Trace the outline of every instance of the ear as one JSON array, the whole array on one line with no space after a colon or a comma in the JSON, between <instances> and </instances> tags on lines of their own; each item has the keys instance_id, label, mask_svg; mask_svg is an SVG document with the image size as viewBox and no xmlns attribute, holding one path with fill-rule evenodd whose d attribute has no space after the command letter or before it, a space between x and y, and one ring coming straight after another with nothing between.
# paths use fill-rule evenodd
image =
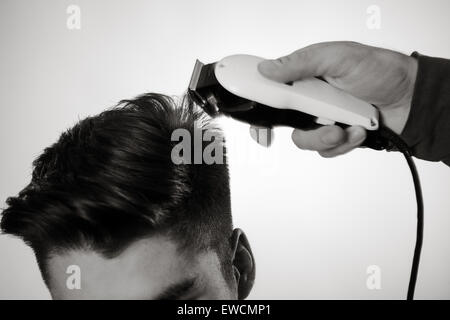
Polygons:
<instances>
[{"instance_id":1,"label":"ear","mask_svg":"<svg viewBox=\"0 0 450 320\"><path fill-rule=\"evenodd\" d=\"M231 239L232 259L233 268L236 280L238 293L238 299L242 300L246 298L249 294L253 286L255 278L255 266L253 254L250 246L246 236L243 231L239 229L234 229Z\"/></svg>"}]
</instances>

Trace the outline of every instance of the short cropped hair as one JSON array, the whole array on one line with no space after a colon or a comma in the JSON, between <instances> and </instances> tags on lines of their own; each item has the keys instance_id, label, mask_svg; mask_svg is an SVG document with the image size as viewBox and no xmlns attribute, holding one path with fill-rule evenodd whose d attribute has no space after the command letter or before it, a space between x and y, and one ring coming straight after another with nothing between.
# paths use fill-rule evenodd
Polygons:
<instances>
[{"instance_id":1,"label":"short cropped hair","mask_svg":"<svg viewBox=\"0 0 450 320\"><path fill-rule=\"evenodd\" d=\"M202 251L210 249L217 250L223 271L231 253L229 240L232 232L232 226L228 168L225 160L222 164L174 164L171 160L171 151L176 142L170 138L175 129L183 128L192 133L200 123L202 130L212 125L207 116L186 96L178 102L167 95L148 93L131 100L123 100L116 106L97 115L82 120L61 135L58 141L46 149L34 162L31 182L17 196L6 199L7 207L3 212L1 228L4 233L20 237L33 249L44 280L49 285L46 263L52 254L63 253L72 249L86 249L95 251L108 258L116 257L133 242L142 238L163 234L172 238L184 249L189 248Z\"/></svg>"}]
</instances>

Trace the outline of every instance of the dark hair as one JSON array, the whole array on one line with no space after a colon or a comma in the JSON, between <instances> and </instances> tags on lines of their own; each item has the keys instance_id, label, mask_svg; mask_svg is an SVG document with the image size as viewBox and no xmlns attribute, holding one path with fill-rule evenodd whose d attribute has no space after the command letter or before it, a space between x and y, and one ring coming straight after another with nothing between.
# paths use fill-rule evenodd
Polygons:
<instances>
[{"instance_id":1,"label":"dark hair","mask_svg":"<svg viewBox=\"0 0 450 320\"><path fill-rule=\"evenodd\" d=\"M176 240L183 249L216 250L224 268L230 253L229 239L232 231L228 170L226 164L174 164L171 160L171 150L178 142L170 140L173 130L183 127L193 134L196 125L201 124L203 130L211 124L206 115L195 106L186 95L178 106L174 99L165 95L149 93L132 100L123 100L116 106L96 116L86 118L61 135L58 141L46 149L33 163L32 181L17 196L8 198L1 222L3 232L21 237L34 251L43 277L48 286L46 262L50 255L68 250L85 248L96 251L109 258L115 257L134 241L156 234L164 234Z\"/></svg>"}]
</instances>

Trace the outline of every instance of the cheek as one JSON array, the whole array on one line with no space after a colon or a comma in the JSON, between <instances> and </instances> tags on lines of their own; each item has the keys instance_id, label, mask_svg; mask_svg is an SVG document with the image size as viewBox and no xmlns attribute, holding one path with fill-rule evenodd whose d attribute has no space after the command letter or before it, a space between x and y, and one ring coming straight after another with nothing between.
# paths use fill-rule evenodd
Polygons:
<instances>
[{"instance_id":1,"label":"cheek","mask_svg":"<svg viewBox=\"0 0 450 320\"><path fill-rule=\"evenodd\" d=\"M223 287L221 288L209 288L205 289L205 292L197 297L196 296L196 300L237 300L237 294L231 290L227 287Z\"/></svg>"}]
</instances>

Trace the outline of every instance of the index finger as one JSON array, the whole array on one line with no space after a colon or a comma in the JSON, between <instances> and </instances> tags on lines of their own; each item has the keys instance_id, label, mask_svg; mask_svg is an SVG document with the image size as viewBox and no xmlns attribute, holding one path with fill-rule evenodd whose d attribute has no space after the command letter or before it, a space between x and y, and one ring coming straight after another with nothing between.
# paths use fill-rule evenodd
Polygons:
<instances>
[{"instance_id":1,"label":"index finger","mask_svg":"<svg viewBox=\"0 0 450 320\"><path fill-rule=\"evenodd\" d=\"M337 77L344 75L351 68L360 61L358 60L365 56L366 46L352 42L326 42L322 43L314 44L298 50L288 55L272 60L265 60L258 65L258 69L262 74L271 79L276 81L285 83L302 79L320 76Z\"/></svg>"}]
</instances>

